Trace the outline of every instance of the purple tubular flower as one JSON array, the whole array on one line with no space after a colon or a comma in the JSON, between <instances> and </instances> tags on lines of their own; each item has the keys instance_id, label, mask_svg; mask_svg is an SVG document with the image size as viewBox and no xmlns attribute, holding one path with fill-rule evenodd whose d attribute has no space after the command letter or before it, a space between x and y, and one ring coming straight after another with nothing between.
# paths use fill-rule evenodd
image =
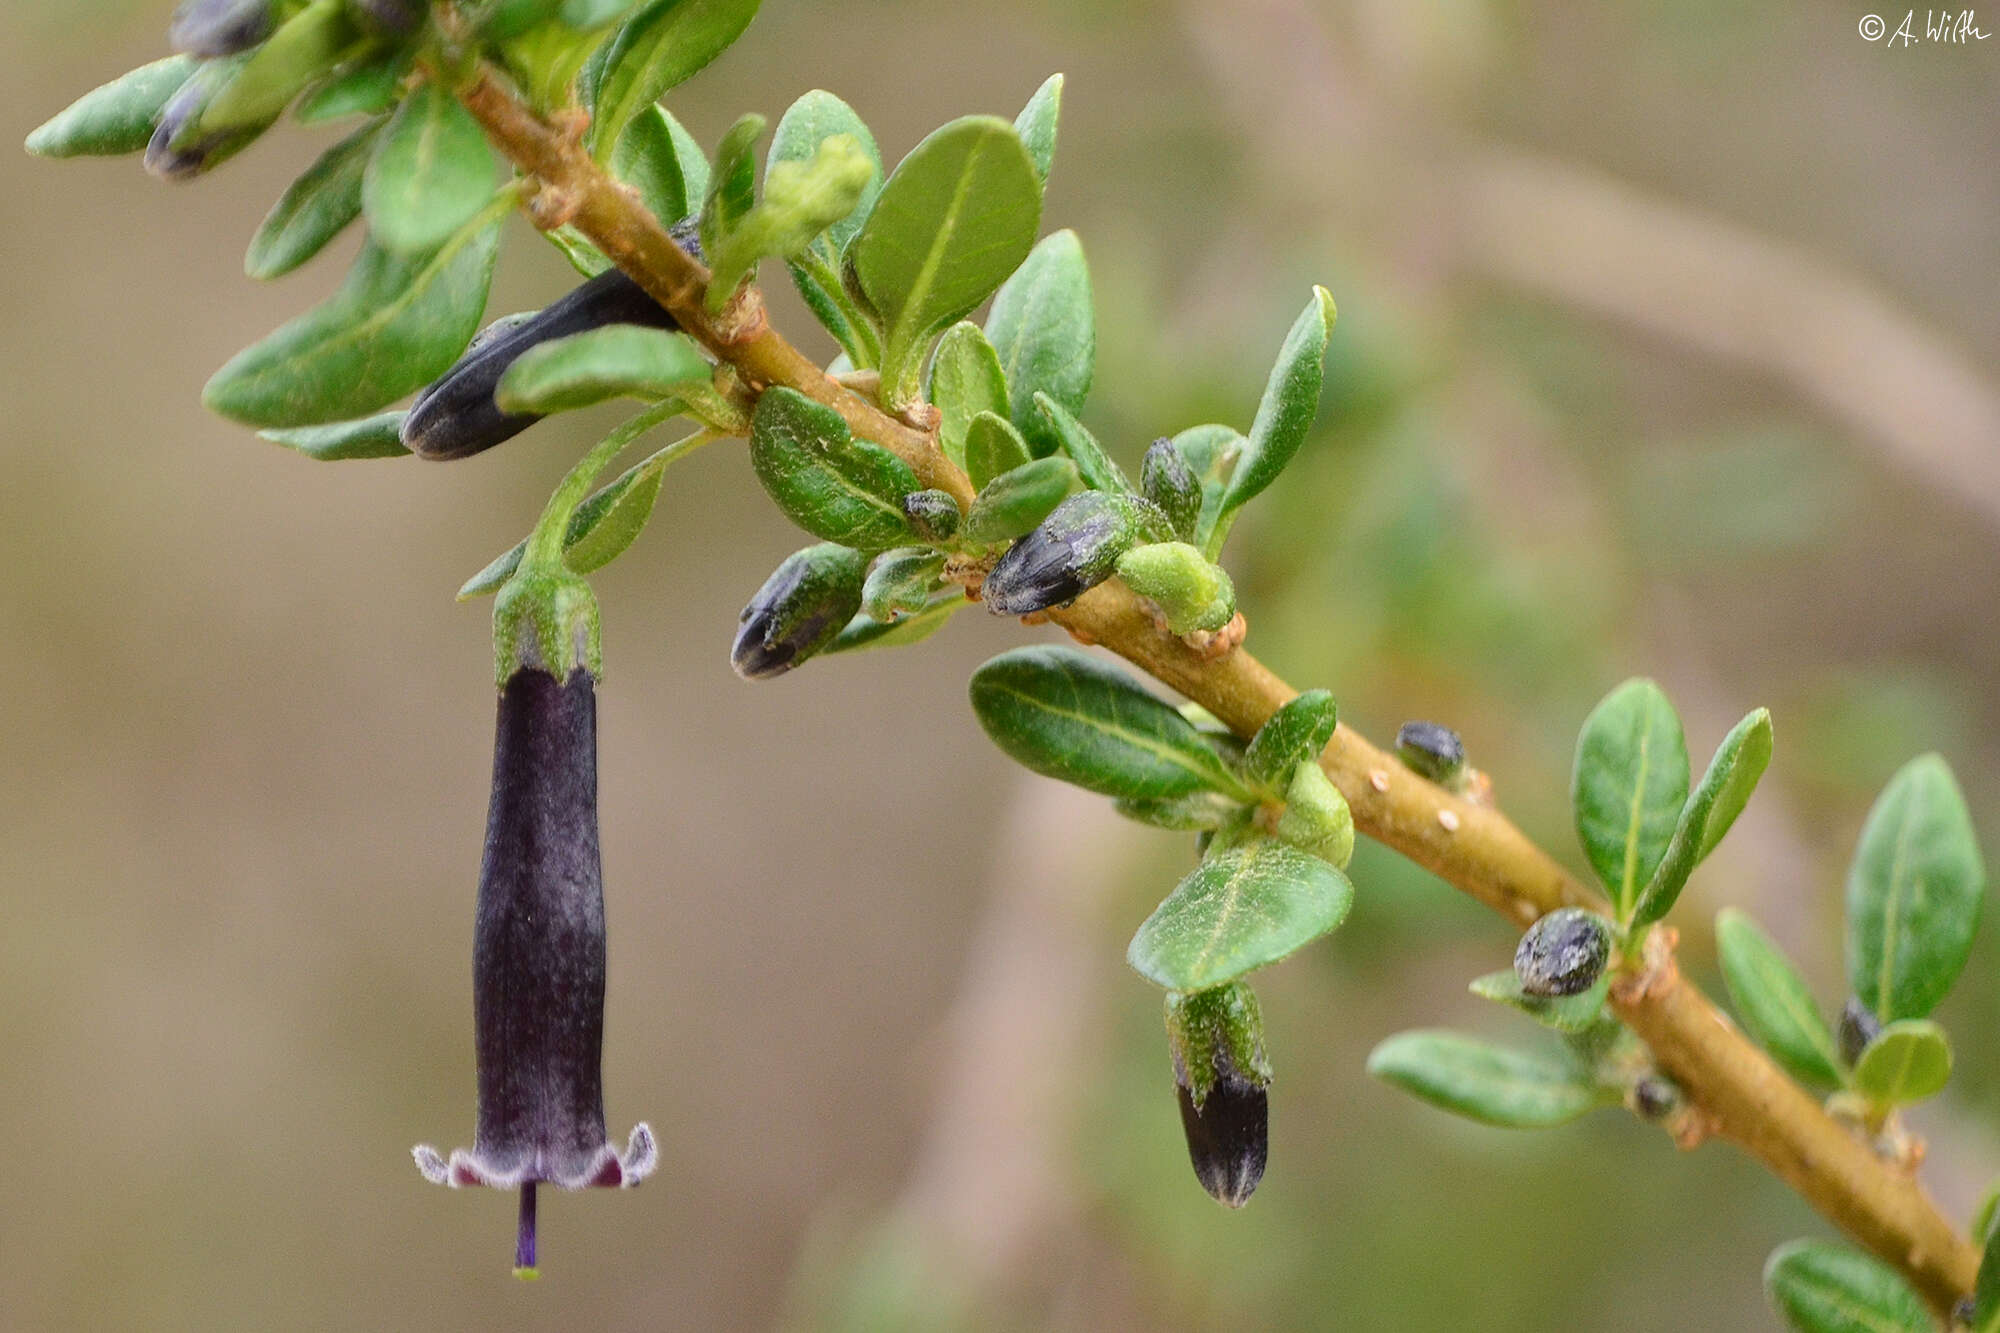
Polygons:
<instances>
[{"instance_id":1,"label":"purple tubular flower","mask_svg":"<svg viewBox=\"0 0 2000 1333\"><path fill-rule=\"evenodd\" d=\"M525 666L510 677L499 698L491 804L477 905L474 964L478 1102L474 1147L444 1156L427 1144L412 1150L419 1169L432 1183L521 1189L517 1269L528 1275L535 1266L535 1189L540 1182L568 1189L637 1185L657 1166L657 1149L649 1127L637 1125L622 1155L607 1142L600 1067L605 996L606 944L596 802L596 721L593 676L580 667L562 684L546 670Z\"/></svg>"},{"instance_id":2,"label":"purple tubular flower","mask_svg":"<svg viewBox=\"0 0 2000 1333\"><path fill-rule=\"evenodd\" d=\"M226 56L250 49L264 41L274 28L270 0L186 0L174 13L169 31L169 43L175 50L203 57Z\"/></svg>"}]
</instances>

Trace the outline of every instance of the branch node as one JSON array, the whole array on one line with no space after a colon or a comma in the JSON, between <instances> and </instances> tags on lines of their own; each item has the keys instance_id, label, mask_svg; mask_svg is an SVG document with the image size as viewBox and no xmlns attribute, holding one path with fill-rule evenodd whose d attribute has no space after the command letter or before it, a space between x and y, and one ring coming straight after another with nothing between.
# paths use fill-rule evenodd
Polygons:
<instances>
[{"instance_id":1,"label":"branch node","mask_svg":"<svg viewBox=\"0 0 2000 1333\"><path fill-rule=\"evenodd\" d=\"M1181 637L1184 643L1205 663L1211 663L1226 657L1241 645L1247 634L1247 621L1239 610L1227 624L1217 631L1194 631Z\"/></svg>"},{"instance_id":2,"label":"branch node","mask_svg":"<svg viewBox=\"0 0 2000 1333\"><path fill-rule=\"evenodd\" d=\"M528 211L535 226L545 232L555 231L573 222L581 209L582 197L578 190L542 181L529 202Z\"/></svg>"}]
</instances>

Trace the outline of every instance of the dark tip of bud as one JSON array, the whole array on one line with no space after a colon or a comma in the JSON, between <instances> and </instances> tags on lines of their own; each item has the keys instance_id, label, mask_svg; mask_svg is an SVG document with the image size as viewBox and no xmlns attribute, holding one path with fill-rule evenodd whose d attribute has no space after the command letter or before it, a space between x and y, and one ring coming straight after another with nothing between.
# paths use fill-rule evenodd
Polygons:
<instances>
[{"instance_id":1,"label":"dark tip of bud","mask_svg":"<svg viewBox=\"0 0 2000 1333\"><path fill-rule=\"evenodd\" d=\"M1632 1105L1636 1113L1651 1121L1663 1120L1678 1110L1683 1102L1681 1090L1672 1080L1658 1074L1649 1074L1638 1079L1632 1089Z\"/></svg>"},{"instance_id":2,"label":"dark tip of bud","mask_svg":"<svg viewBox=\"0 0 2000 1333\"><path fill-rule=\"evenodd\" d=\"M1232 1208L1242 1208L1261 1181L1268 1160L1268 1097L1264 1087L1234 1072L1221 1072L1199 1108L1186 1085L1177 1088L1181 1117L1193 1169L1204 1188L1218 1201Z\"/></svg>"},{"instance_id":3,"label":"dark tip of bud","mask_svg":"<svg viewBox=\"0 0 2000 1333\"><path fill-rule=\"evenodd\" d=\"M1513 964L1525 993L1546 997L1572 996L1589 990L1602 974L1609 957L1610 933L1603 920L1580 908L1561 908L1538 919L1521 938Z\"/></svg>"},{"instance_id":4,"label":"dark tip of bud","mask_svg":"<svg viewBox=\"0 0 2000 1333\"><path fill-rule=\"evenodd\" d=\"M204 111L225 78L224 65L204 65L167 101L144 155L143 163L147 173L167 181L188 179L221 162L250 137L240 132L213 134L188 142L178 142Z\"/></svg>"},{"instance_id":5,"label":"dark tip of bud","mask_svg":"<svg viewBox=\"0 0 2000 1333\"><path fill-rule=\"evenodd\" d=\"M986 579L981 593L990 610L1001 615L1026 615L1067 603L1112 575L1119 556L1135 542L1138 523L1127 498L1089 490L1063 501L1043 523L1008 549Z\"/></svg>"},{"instance_id":6,"label":"dark tip of bud","mask_svg":"<svg viewBox=\"0 0 2000 1333\"><path fill-rule=\"evenodd\" d=\"M903 511L920 537L933 545L948 542L957 534L962 517L958 504L948 492L933 489L913 492L903 497Z\"/></svg>"},{"instance_id":7,"label":"dark tip of bud","mask_svg":"<svg viewBox=\"0 0 2000 1333\"><path fill-rule=\"evenodd\" d=\"M1439 724L1425 721L1404 722L1396 736L1396 752L1406 766L1431 781L1443 785L1449 784L1463 772L1466 756L1462 740L1456 732Z\"/></svg>"},{"instance_id":8,"label":"dark tip of bud","mask_svg":"<svg viewBox=\"0 0 2000 1333\"><path fill-rule=\"evenodd\" d=\"M1880 1033L1883 1026L1872 1011L1858 998L1850 998L1843 1007L1837 1025L1837 1039L1842 1059L1850 1066L1858 1062L1861 1055Z\"/></svg>"},{"instance_id":9,"label":"dark tip of bud","mask_svg":"<svg viewBox=\"0 0 2000 1333\"><path fill-rule=\"evenodd\" d=\"M268 37L274 26L269 0L187 0L175 10L169 28L169 44L179 52L210 58L236 54L259 44Z\"/></svg>"},{"instance_id":10,"label":"dark tip of bud","mask_svg":"<svg viewBox=\"0 0 2000 1333\"><path fill-rule=\"evenodd\" d=\"M828 542L799 551L782 563L760 588L740 615L739 629L731 649L732 668L744 679L761 680L781 675L818 653L843 630L861 606L868 561L865 555Z\"/></svg>"},{"instance_id":11,"label":"dark tip of bud","mask_svg":"<svg viewBox=\"0 0 2000 1333\"><path fill-rule=\"evenodd\" d=\"M1192 542L1202 506L1202 494L1200 485L1184 456L1170 438L1160 437L1149 447L1141 463L1141 490L1146 497L1161 508L1181 540Z\"/></svg>"}]
</instances>

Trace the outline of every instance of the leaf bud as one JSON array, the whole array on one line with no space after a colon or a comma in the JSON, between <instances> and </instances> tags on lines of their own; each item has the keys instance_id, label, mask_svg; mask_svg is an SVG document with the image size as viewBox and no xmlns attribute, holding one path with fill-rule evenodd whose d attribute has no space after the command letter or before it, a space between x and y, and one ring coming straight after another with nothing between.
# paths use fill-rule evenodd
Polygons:
<instances>
[{"instance_id":1,"label":"leaf bud","mask_svg":"<svg viewBox=\"0 0 2000 1333\"><path fill-rule=\"evenodd\" d=\"M1313 759L1297 763L1287 788L1285 809L1276 826L1277 836L1299 848L1344 870L1353 855L1355 834L1351 810L1342 793Z\"/></svg>"},{"instance_id":2,"label":"leaf bud","mask_svg":"<svg viewBox=\"0 0 2000 1333\"><path fill-rule=\"evenodd\" d=\"M1843 1061L1851 1066L1858 1062L1862 1054L1881 1032L1883 1024L1860 998L1849 998L1843 1007L1837 1025L1837 1041Z\"/></svg>"},{"instance_id":3,"label":"leaf bud","mask_svg":"<svg viewBox=\"0 0 2000 1333\"><path fill-rule=\"evenodd\" d=\"M203 57L231 56L256 46L269 36L274 26L270 0L186 0L174 12L169 29L169 44L176 51Z\"/></svg>"},{"instance_id":4,"label":"leaf bud","mask_svg":"<svg viewBox=\"0 0 2000 1333\"><path fill-rule=\"evenodd\" d=\"M1171 439L1162 436L1150 446L1143 458L1141 469L1141 492L1165 513L1176 535L1183 541L1194 541L1203 500L1201 487L1185 457Z\"/></svg>"},{"instance_id":5,"label":"leaf bud","mask_svg":"<svg viewBox=\"0 0 2000 1333\"><path fill-rule=\"evenodd\" d=\"M1177 635L1218 630L1228 624L1235 614L1233 585L1226 572L1206 558L1197 548L1184 542L1174 541L1135 546L1119 558L1115 571L1132 590L1158 605L1171 631Z\"/></svg>"},{"instance_id":6,"label":"leaf bud","mask_svg":"<svg viewBox=\"0 0 2000 1333\"><path fill-rule=\"evenodd\" d=\"M918 536L927 542L937 545L948 543L957 535L963 517L955 499L946 491L930 489L910 493L903 497L904 512Z\"/></svg>"},{"instance_id":7,"label":"leaf bud","mask_svg":"<svg viewBox=\"0 0 2000 1333\"><path fill-rule=\"evenodd\" d=\"M743 610L731 654L732 668L745 679L759 680L781 675L818 653L842 631L861 606L868 556L835 543L823 543L797 551L774 571Z\"/></svg>"},{"instance_id":8,"label":"leaf bud","mask_svg":"<svg viewBox=\"0 0 2000 1333\"><path fill-rule=\"evenodd\" d=\"M1171 532L1157 507L1142 499L1112 492L1088 491L1067 498L1037 527L1008 550L985 580L983 596L995 614L1026 615L1069 602L1112 575L1119 557L1138 543L1162 540Z\"/></svg>"},{"instance_id":9,"label":"leaf bud","mask_svg":"<svg viewBox=\"0 0 2000 1333\"><path fill-rule=\"evenodd\" d=\"M1265 1050L1260 1010L1253 992L1241 981L1195 993L1170 992L1166 998L1166 1023L1182 1121L1192 1166L1204 1189L1230 1208L1242 1208L1263 1177L1268 1157L1268 1087L1272 1076Z\"/></svg>"},{"instance_id":10,"label":"leaf bud","mask_svg":"<svg viewBox=\"0 0 2000 1333\"><path fill-rule=\"evenodd\" d=\"M1066 457L1057 455L1028 462L993 477L975 499L967 515L966 534L969 540L981 544L1016 539L1034 531L1077 485L1078 475L1074 463Z\"/></svg>"},{"instance_id":11,"label":"leaf bud","mask_svg":"<svg viewBox=\"0 0 2000 1333\"><path fill-rule=\"evenodd\" d=\"M876 622L893 623L925 608L943 570L945 559L943 553L924 547L907 547L886 552L877 559L864 584L862 598L862 611Z\"/></svg>"},{"instance_id":12,"label":"leaf bud","mask_svg":"<svg viewBox=\"0 0 2000 1333\"><path fill-rule=\"evenodd\" d=\"M1633 1083L1630 1093L1630 1104L1634 1112L1643 1118L1655 1122L1664 1121L1684 1107L1684 1097L1680 1088L1674 1081L1662 1075L1654 1073L1642 1076Z\"/></svg>"},{"instance_id":13,"label":"leaf bud","mask_svg":"<svg viewBox=\"0 0 2000 1333\"><path fill-rule=\"evenodd\" d=\"M1455 791L1461 787L1466 768L1466 753L1461 739L1455 731L1436 723L1423 721L1409 721L1398 729L1395 746L1398 756L1407 767L1432 782Z\"/></svg>"},{"instance_id":14,"label":"leaf bud","mask_svg":"<svg viewBox=\"0 0 2000 1333\"><path fill-rule=\"evenodd\" d=\"M1525 993L1545 997L1572 996L1591 989L1603 972L1610 954L1610 931L1602 919L1580 908L1564 907L1540 917L1523 935L1514 958L1514 969Z\"/></svg>"}]
</instances>

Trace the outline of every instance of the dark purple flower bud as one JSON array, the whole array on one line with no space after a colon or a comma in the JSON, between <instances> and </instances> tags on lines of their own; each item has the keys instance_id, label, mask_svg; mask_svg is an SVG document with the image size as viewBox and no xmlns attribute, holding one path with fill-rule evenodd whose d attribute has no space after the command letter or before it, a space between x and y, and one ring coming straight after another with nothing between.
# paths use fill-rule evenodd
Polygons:
<instances>
[{"instance_id":1,"label":"dark purple flower bud","mask_svg":"<svg viewBox=\"0 0 2000 1333\"><path fill-rule=\"evenodd\" d=\"M903 509L917 535L929 544L940 545L949 542L957 535L963 516L955 499L944 490L928 489L909 493L903 497Z\"/></svg>"},{"instance_id":2,"label":"dark purple flower bud","mask_svg":"<svg viewBox=\"0 0 2000 1333\"><path fill-rule=\"evenodd\" d=\"M731 654L732 668L746 680L766 679L788 672L826 647L847 625L861 607L869 556L834 543L823 543L795 552L766 580L742 612Z\"/></svg>"},{"instance_id":3,"label":"dark purple flower bud","mask_svg":"<svg viewBox=\"0 0 2000 1333\"><path fill-rule=\"evenodd\" d=\"M1405 765L1430 781L1449 788L1456 785L1465 768L1466 755L1462 740L1455 731L1436 723L1423 721L1404 722L1396 736L1396 752Z\"/></svg>"},{"instance_id":4,"label":"dark purple flower bud","mask_svg":"<svg viewBox=\"0 0 2000 1333\"><path fill-rule=\"evenodd\" d=\"M164 180L185 180L214 168L258 138L269 124L202 133L197 130L201 116L243 65L246 57L238 56L204 62L164 106L143 158L146 171Z\"/></svg>"},{"instance_id":5,"label":"dark purple flower bud","mask_svg":"<svg viewBox=\"0 0 2000 1333\"><path fill-rule=\"evenodd\" d=\"M1589 990L1603 973L1610 954L1610 930L1600 918L1580 908L1567 907L1550 912L1534 922L1520 940L1513 964L1524 993L1545 997L1573 996Z\"/></svg>"},{"instance_id":6,"label":"dark purple flower bud","mask_svg":"<svg viewBox=\"0 0 2000 1333\"><path fill-rule=\"evenodd\" d=\"M1007 615L1026 615L1070 602L1111 575L1120 556L1140 543L1172 539L1172 529L1156 506L1135 496L1087 490L1063 501L1042 523L1005 553L986 579L981 593L992 612Z\"/></svg>"},{"instance_id":7,"label":"dark purple flower bud","mask_svg":"<svg viewBox=\"0 0 2000 1333\"><path fill-rule=\"evenodd\" d=\"M1837 1025L1837 1041L1842 1059L1851 1066L1858 1062L1862 1054L1881 1032L1882 1024L1872 1011L1859 998L1850 998L1843 1007Z\"/></svg>"},{"instance_id":8,"label":"dark purple flower bud","mask_svg":"<svg viewBox=\"0 0 2000 1333\"><path fill-rule=\"evenodd\" d=\"M405 418L400 436L404 445L422 458L451 461L479 453L514 437L543 418L537 413L504 413L495 402L495 391L508 368L531 348L548 341L620 323L674 330L679 327L673 316L621 270L611 269L578 287L538 313L494 327L472 344L450 370L420 393ZM698 258L700 250L689 222L682 222L670 231L683 250Z\"/></svg>"},{"instance_id":9,"label":"dark purple flower bud","mask_svg":"<svg viewBox=\"0 0 2000 1333\"><path fill-rule=\"evenodd\" d=\"M259 44L269 36L274 26L270 0L186 0L175 11L169 29L169 44L177 51L203 57L215 57L236 54Z\"/></svg>"},{"instance_id":10,"label":"dark purple flower bud","mask_svg":"<svg viewBox=\"0 0 2000 1333\"><path fill-rule=\"evenodd\" d=\"M476 914L474 972L478 1102L473 1148L454 1150L447 1159L427 1144L412 1151L420 1171L434 1183L520 1189L521 1206L516 1268L525 1273L535 1267L535 1189L542 1182L565 1188L636 1185L655 1169L657 1148L647 1125L636 1126L622 1155L607 1142L600 1067L605 996L606 944L596 802L596 721L593 676L579 668L563 684L545 670L527 666L512 674L499 698L492 794Z\"/></svg>"},{"instance_id":11,"label":"dark purple flower bud","mask_svg":"<svg viewBox=\"0 0 2000 1333\"><path fill-rule=\"evenodd\" d=\"M1203 503L1202 489L1185 457L1171 439L1162 436L1150 446L1143 458L1141 469L1141 492L1165 513L1179 539L1188 543L1195 540Z\"/></svg>"},{"instance_id":12,"label":"dark purple flower bud","mask_svg":"<svg viewBox=\"0 0 2000 1333\"><path fill-rule=\"evenodd\" d=\"M1264 1048L1261 1015L1253 992L1241 981L1194 994L1168 993L1166 1018L1182 1123L1192 1165L1199 1181L1211 1196L1233 1209L1242 1207L1261 1181L1268 1161L1268 1085L1272 1076Z\"/></svg>"}]
</instances>

